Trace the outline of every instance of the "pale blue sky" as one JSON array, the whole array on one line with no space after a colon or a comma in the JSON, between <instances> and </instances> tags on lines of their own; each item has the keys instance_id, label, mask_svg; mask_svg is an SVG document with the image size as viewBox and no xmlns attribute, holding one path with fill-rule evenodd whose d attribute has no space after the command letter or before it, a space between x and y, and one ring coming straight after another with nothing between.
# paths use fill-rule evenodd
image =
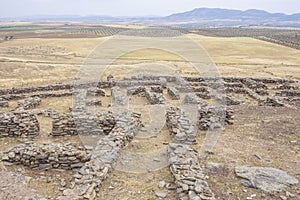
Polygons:
<instances>
[{"instance_id":1,"label":"pale blue sky","mask_svg":"<svg viewBox=\"0 0 300 200\"><path fill-rule=\"evenodd\" d=\"M0 18L7 17L38 15L68 15L72 14L79 15L99 15L122 16L145 16L149 15L164 16L174 13L186 11L201 7L222 8L238 9L245 10L254 8L255 9L262 9L271 12L282 12L290 14L300 12L300 0L146 0L148 1L142 0L18 0L20 1L12 0L0 0Z\"/></svg>"}]
</instances>

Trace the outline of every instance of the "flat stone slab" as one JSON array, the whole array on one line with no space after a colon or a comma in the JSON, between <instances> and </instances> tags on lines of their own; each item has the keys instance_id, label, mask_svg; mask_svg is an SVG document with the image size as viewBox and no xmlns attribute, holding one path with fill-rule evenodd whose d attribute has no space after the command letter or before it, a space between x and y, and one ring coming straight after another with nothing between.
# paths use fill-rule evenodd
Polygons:
<instances>
[{"instance_id":1,"label":"flat stone slab","mask_svg":"<svg viewBox=\"0 0 300 200\"><path fill-rule=\"evenodd\" d=\"M235 172L237 176L242 178L244 179L240 182L245 186L252 187L270 193L272 193L285 190L290 186L296 184L300 183L299 182L296 178L289 175L284 171L277 169L269 167L254 167L238 166L235 168Z\"/></svg>"}]
</instances>

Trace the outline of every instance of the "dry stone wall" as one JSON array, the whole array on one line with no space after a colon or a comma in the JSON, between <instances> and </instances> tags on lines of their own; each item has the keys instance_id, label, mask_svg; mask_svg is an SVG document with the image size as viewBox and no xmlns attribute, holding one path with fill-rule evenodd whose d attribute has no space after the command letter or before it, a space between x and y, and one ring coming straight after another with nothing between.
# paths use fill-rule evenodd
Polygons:
<instances>
[{"instance_id":1,"label":"dry stone wall","mask_svg":"<svg viewBox=\"0 0 300 200\"><path fill-rule=\"evenodd\" d=\"M39 123L35 115L31 113L23 111L21 112L14 111L16 112L10 112L4 113L6 112L0 112L0 137L13 137L18 136L27 137L31 136L33 137L39 135L40 127Z\"/></svg>"},{"instance_id":2,"label":"dry stone wall","mask_svg":"<svg viewBox=\"0 0 300 200\"><path fill-rule=\"evenodd\" d=\"M233 112L233 110L228 107L222 106L204 106L199 108L199 117L198 126L199 130L207 130L215 128L220 128L227 124L232 124L233 122L232 120L234 119Z\"/></svg>"},{"instance_id":3,"label":"dry stone wall","mask_svg":"<svg viewBox=\"0 0 300 200\"><path fill-rule=\"evenodd\" d=\"M168 87L167 90L167 92L172 99L175 100L180 100L180 95L178 90L174 87Z\"/></svg>"},{"instance_id":4,"label":"dry stone wall","mask_svg":"<svg viewBox=\"0 0 300 200\"><path fill-rule=\"evenodd\" d=\"M126 93L122 92L120 88L116 86L115 88L114 86L111 90L112 101L114 105L119 106L123 106L128 104L128 99Z\"/></svg>"},{"instance_id":5,"label":"dry stone wall","mask_svg":"<svg viewBox=\"0 0 300 200\"><path fill-rule=\"evenodd\" d=\"M140 119L141 115L137 113L121 113L116 116L116 124L114 128L110 134L99 140L94 150L90 161L85 164L74 176L74 182L75 186L74 188L63 190L63 195L57 199L87 199L92 200L96 198L96 194L103 181L107 178L109 173L112 169L119 156L120 156L121 150L124 147L133 139L135 135L138 131L141 126L141 122Z\"/></svg>"},{"instance_id":6,"label":"dry stone wall","mask_svg":"<svg viewBox=\"0 0 300 200\"><path fill-rule=\"evenodd\" d=\"M110 112L100 112L93 115L91 113L82 112L78 113L57 114L53 116L52 125L52 131L51 135L54 136L76 135L80 134L91 135L95 134L98 135L106 135L112 130L116 123L112 113Z\"/></svg>"},{"instance_id":7,"label":"dry stone wall","mask_svg":"<svg viewBox=\"0 0 300 200\"><path fill-rule=\"evenodd\" d=\"M127 95L133 95L144 94L145 92L145 87L141 86L137 86L139 87L131 87L127 89Z\"/></svg>"},{"instance_id":8,"label":"dry stone wall","mask_svg":"<svg viewBox=\"0 0 300 200\"><path fill-rule=\"evenodd\" d=\"M11 94L5 94L0 97L6 100L15 100L28 98L32 98L37 97L41 98L58 97L72 96L73 94L74 93L70 90L60 90L58 91L53 91L55 92L50 91L40 92L35 93L31 93Z\"/></svg>"},{"instance_id":9,"label":"dry stone wall","mask_svg":"<svg viewBox=\"0 0 300 200\"><path fill-rule=\"evenodd\" d=\"M279 98L273 97L267 97L266 100L265 100L259 104L262 105L266 106L281 107L286 106Z\"/></svg>"},{"instance_id":10,"label":"dry stone wall","mask_svg":"<svg viewBox=\"0 0 300 200\"><path fill-rule=\"evenodd\" d=\"M194 126L185 113L178 108L174 107L170 107L167 111L166 116L166 124L174 141L174 142L184 144L195 144L196 142L196 131Z\"/></svg>"},{"instance_id":11,"label":"dry stone wall","mask_svg":"<svg viewBox=\"0 0 300 200\"><path fill-rule=\"evenodd\" d=\"M197 96L203 99L211 99L210 88L213 88L217 85L223 84L227 94L230 93L237 93L247 95L257 101L259 105L265 105L272 106L276 104L265 103L267 97L272 98L269 94L273 93L272 90L276 91L274 98L278 97L284 97L282 99L287 106L289 101L298 101L300 95L299 88L291 84L295 83L295 81L290 79L258 78L221 77L214 78L212 77L183 77L181 78L169 76L137 76L139 77L125 78L124 80L112 81L102 81L98 83L88 83L75 86L87 90L87 95L105 96L105 92L102 88L112 88L117 85L123 87L142 87L142 91L144 86L150 88L150 92L159 93L162 88L166 88L167 83L175 83L174 88L181 92L195 92ZM38 87L29 87L5 89L0 90L0 106L6 107L8 102L7 101L20 99L37 97L41 98L56 97L69 96L73 95L74 85L72 84L55 84L51 85ZM152 103L161 101L160 97L152 99L151 95L147 94L148 97ZM178 100L178 96L168 88L168 92L174 93L169 96ZM96 102L87 102L91 105L101 105L100 101ZM142 92L137 89L136 92ZM92 87L96 84L96 88Z\"/></svg>"},{"instance_id":12,"label":"dry stone wall","mask_svg":"<svg viewBox=\"0 0 300 200\"><path fill-rule=\"evenodd\" d=\"M17 88L5 89L1 89L0 91L0 95L12 94L16 94L31 93L45 91L51 91L64 90L68 90L73 88L73 84L55 84L51 85L35 87L23 87Z\"/></svg>"},{"instance_id":13,"label":"dry stone wall","mask_svg":"<svg viewBox=\"0 0 300 200\"><path fill-rule=\"evenodd\" d=\"M168 147L168 157L170 165L170 170L175 180L176 187L176 191L178 196L178 199L183 200L200 200L204 199L209 200L214 200L215 198L213 193L209 187L207 182L205 180L206 178L200 166L199 161L199 157L197 151L192 148L191 146L183 144L170 143Z\"/></svg>"},{"instance_id":14,"label":"dry stone wall","mask_svg":"<svg viewBox=\"0 0 300 200\"><path fill-rule=\"evenodd\" d=\"M27 98L23 100L19 100L18 103L18 108L16 109L22 109L27 110L35 108L39 105L40 105L41 101L42 100L38 97L29 97L31 98Z\"/></svg>"},{"instance_id":15,"label":"dry stone wall","mask_svg":"<svg viewBox=\"0 0 300 200\"><path fill-rule=\"evenodd\" d=\"M179 108L175 108L171 107L167 112L166 121L168 127L171 135L173 138L173 143L170 143L167 150L168 158L170 166L170 170L175 180L176 190L178 199L182 200L207 199L214 200L215 198L213 193L205 180L206 178L200 166L199 161L199 157L198 152L191 147L190 144L194 144L196 141L196 134L193 126L189 120ZM184 136L182 140L177 137L181 135ZM188 136L191 136L191 141Z\"/></svg>"},{"instance_id":16,"label":"dry stone wall","mask_svg":"<svg viewBox=\"0 0 300 200\"><path fill-rule=\"evenodd\" d=\"M158 104L163 104L165 100L165 99L162 93L160 92L152 92L154 91L148 88L146 88L145 92L145 96L151 105Z\"/></svg>"},{"instance_id":17,"label":"dry stone wall","mask_svg":"<svg viewBox=\"0 0 300 200\"><path fill-rule=\"evenodd\" d=\"M9 105L8 101L4 100L5 99L0 98L0 107L9 107Z\"/></svg>"},{"instance_id":18,"label":"dry stone wall","mask_svg":"<svg viewBox=\"0 0 300 200\"><path fill-rule=\"evenodd\" d=\"M89 159L89 156L84 147L79 146L75 143L59 144L36 144L21 144L17 145L5 152L2 158L3 161L12 163L16 164L20 164L31 168L43 170L54 169L73 169L82 167Z\"/></svg>"},{"instance_id":19,"label":"dry stone wall","mask_svg":"<svg viewBox=\"0 0 300 200\"><path fill-rule=\"evenodd\" d=\"M202 98L198 97L195 93L189 93L185 95L184 99L184 103L187 104L194 104L207 105L207 101L206 103Z\"/></svg>"}]
</instances>

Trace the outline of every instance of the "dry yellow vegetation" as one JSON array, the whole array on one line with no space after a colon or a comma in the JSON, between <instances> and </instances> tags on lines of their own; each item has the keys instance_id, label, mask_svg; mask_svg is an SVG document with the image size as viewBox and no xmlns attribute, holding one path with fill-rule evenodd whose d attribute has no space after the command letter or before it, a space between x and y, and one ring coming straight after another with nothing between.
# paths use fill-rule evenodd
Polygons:
<instances>
[{"instance_id":1,"label":"dry yellow vegetation","mask_svg":"<svg viewBox=\"0 0 300 200\"><path fill-rule=\"evenodd\" d=\"M97 46L111 37L104 38L65 38L38 38L18 39L0 43L0 58L1 68L0 75L1 79L0 82L1 88L16 86L20 86L44 84L68 80L75 78L80 67ZM267 77L276 77L300 79L300 51L290 48L258 40L250 38L225 38L209 37L192 34L187 35L205 49L211 58L216 64L221 76ZM114 62L108 73L121 74L126 69L127 73L134 68L139 67L143 69L150 63L149 67L159 64L156 66L166 66L179 73L186 75L195 74L195 70L179 56L171 54L171 53L153 49L145 49L133 52L129 52L118 59Z\"/></svg>"},{"instance_id":2,"label":"dry yellow vegetation","mask_svg":"<svg viewBox=\"0 0 300 200\"><path fill-rule=\"evenodd\" d=\"M200 44L208 53L212 59L217 65L221 75L225 76L264 77L291 77L300 80L300 51L295 49L290 48L267 42L261 41L256 39L243 37L235 38L210 37L195 35L189 35L192 39Z\"/></svg>"}]
</instances>

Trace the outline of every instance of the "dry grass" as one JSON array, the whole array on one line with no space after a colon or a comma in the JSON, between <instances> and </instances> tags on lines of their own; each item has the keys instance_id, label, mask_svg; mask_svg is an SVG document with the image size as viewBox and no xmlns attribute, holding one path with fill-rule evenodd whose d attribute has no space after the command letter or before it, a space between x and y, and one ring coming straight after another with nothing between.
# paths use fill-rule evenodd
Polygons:
<instances>
[{"instance_id":1,"label":"dry grass","mask_svg":"<svg viewBox=\"0 0 300 200\"><path fill-rule=\"evenodd\" d=\"M1 61L0 82L2 88L17 86L36 85L45 84L67 80L75 78L80 67L88 56L96 47L108 38L84 38L52 39L41 38L19 39L1 43L0 50L0 63ZM299 50L297 50L258 40L249 38L220 38L195 35L192 34L188 36L199 44L203 46L217 66L219 71L222 76L282 77L291 77L297 79L300 77L300 61ZM174 73L185 75L190 75L195 74L195 70L179 56L166 51L154 49L143 49L136 51L127 53L116 60L108 70L106 74L112 73L116 76L126 73L131 74L136 69L135 73L155 68L162 70L158 72L171 70Z\"/></svg>"},{"instance_id":2,"label":"dry grass","mask_svg":"<svg viewBox=\"0 0 300 200\"><path fill-rule=\"evenodd\" d=\"M200 44L207 51L211 58L217 65L221 75L225 76L264 77L291 77L300 80L300 51L298 50L278 45L250 38L232 38L210 37L195 35L188 35L194 40Z\"/></svg>"}]
</instances>

